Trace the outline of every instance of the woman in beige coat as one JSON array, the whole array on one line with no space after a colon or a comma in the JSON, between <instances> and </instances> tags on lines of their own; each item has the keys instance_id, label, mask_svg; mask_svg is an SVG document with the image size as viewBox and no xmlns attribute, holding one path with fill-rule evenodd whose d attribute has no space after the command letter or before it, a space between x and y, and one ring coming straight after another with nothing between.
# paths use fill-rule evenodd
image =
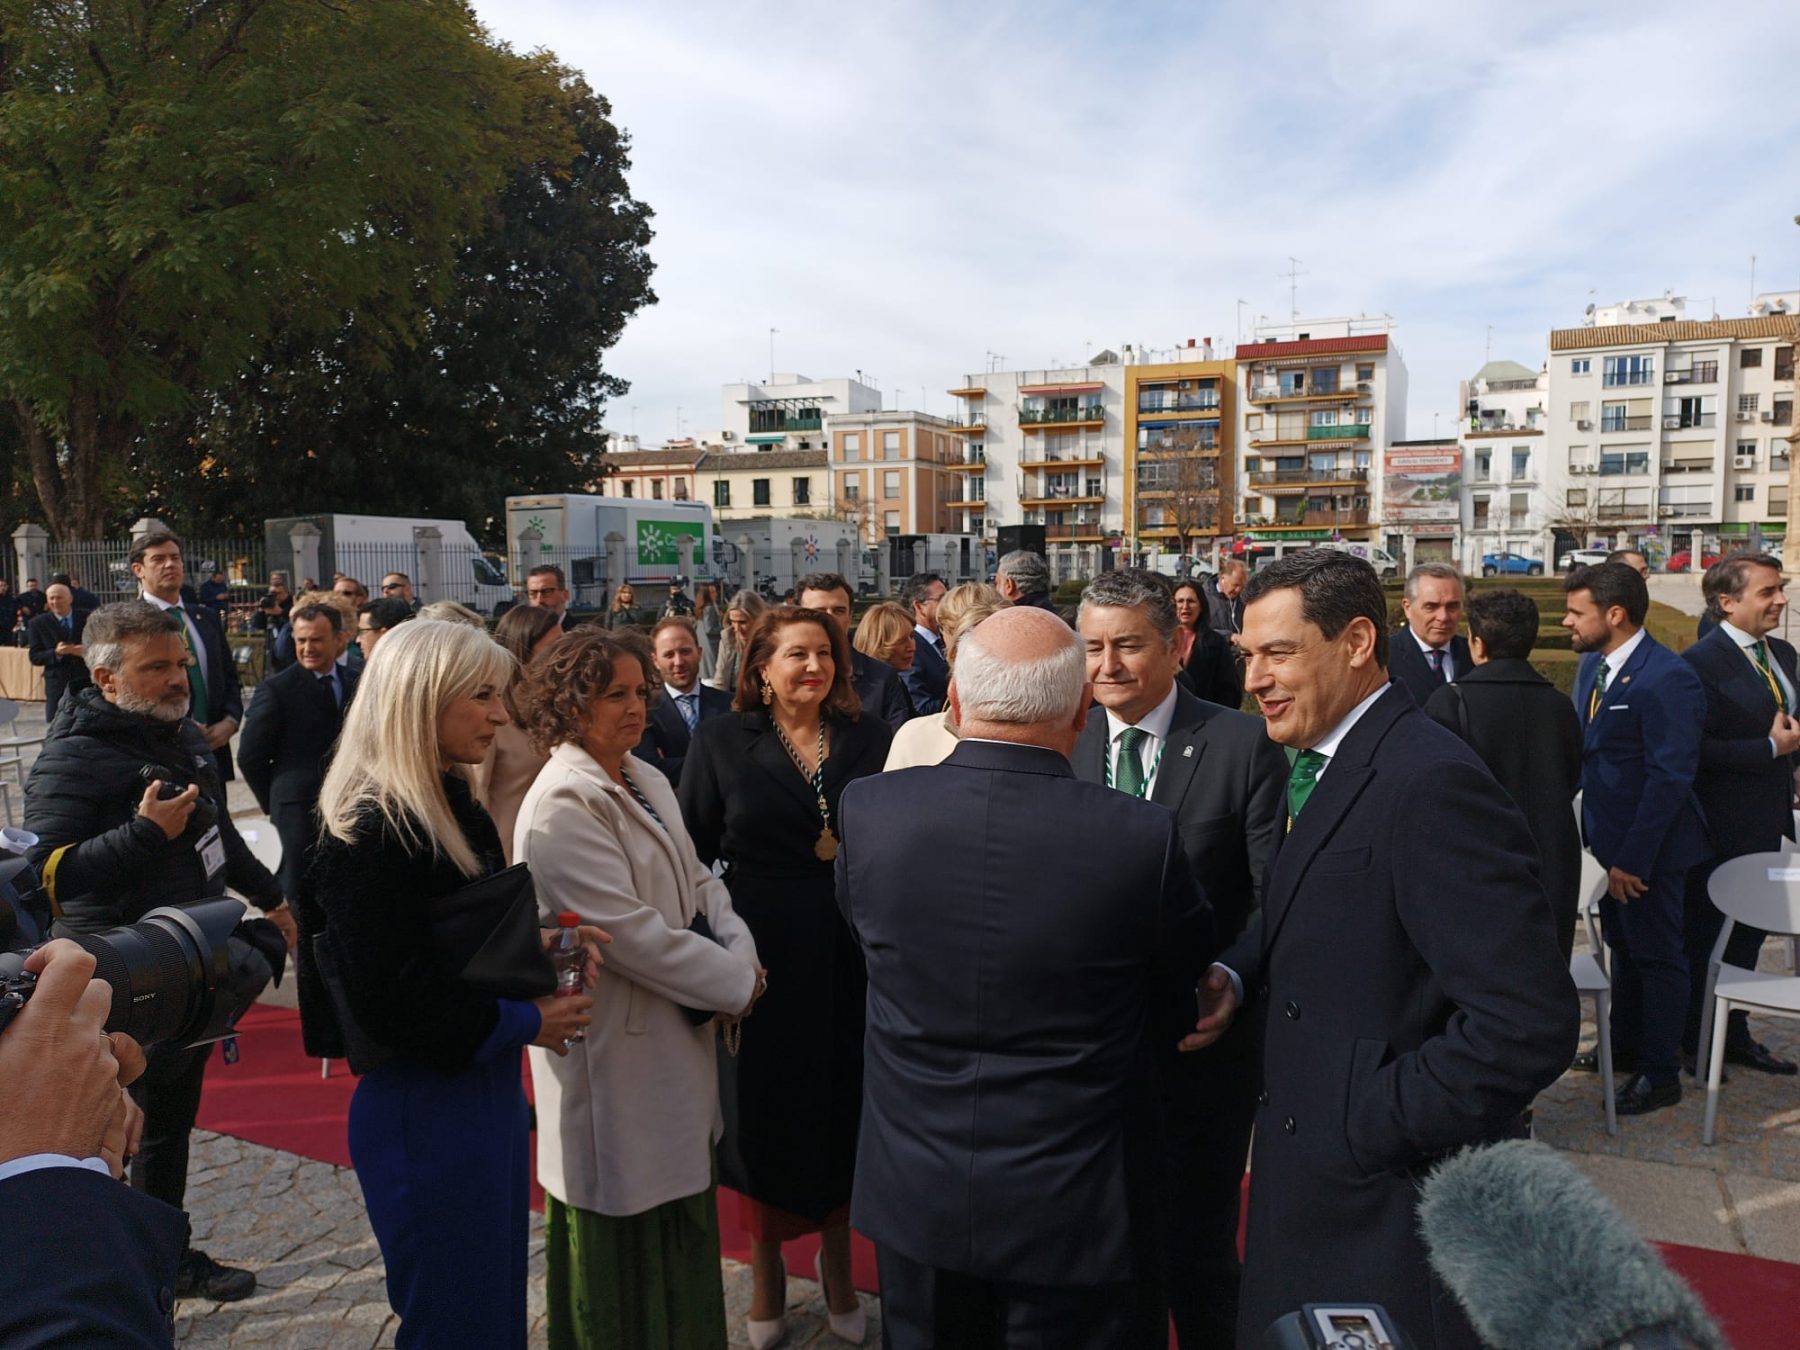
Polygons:
<instances>
[{"instance_id":1,"label":"woman in beige coat","mask_svg":"<svg viewBox=\"0 0 1800 1350\"><path fill-rule=\"evenodd\" d=\"M630 756L644 730L652 666L642 637L593 629L566 636L529 674L520 703L534 739L550 756L521 805L514 836L515 857L532 869L543 919L569 910L611 933L585 1045L565 1058L532 1056L538 1120L538 1177L546 1192L546 1288L550 1346L621 1350L711 1350L726 1343L712 1151L722 1132L715 1061L722 1023L727 1039L764 988L753 939L733 910L727 890L697 858L671 787L660 772ZM685 1009L715 1012L716 1020L696 1026ZM696 916L705 916L711 936L691 930Z\"/></svg>"}]
</instances>

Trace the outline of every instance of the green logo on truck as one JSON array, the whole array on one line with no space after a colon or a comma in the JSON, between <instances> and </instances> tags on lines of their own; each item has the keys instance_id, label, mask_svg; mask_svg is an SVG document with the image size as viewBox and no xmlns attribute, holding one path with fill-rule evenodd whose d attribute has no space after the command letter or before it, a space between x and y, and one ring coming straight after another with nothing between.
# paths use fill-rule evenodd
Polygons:
<instances>
[{"instance_id":1,"label":"green logo on truck","mask_svg":"<svg viewBox=\"0 0 1800 1350\"><path fill-rule=\"evenodd\" d=\"M693 540L692 558L696 565L704 561L704 526L697 522L641 519L637 523L637 561L640 566L675 566L681 562L678 540L685 535Z\"/></svg>"}]
</instances>

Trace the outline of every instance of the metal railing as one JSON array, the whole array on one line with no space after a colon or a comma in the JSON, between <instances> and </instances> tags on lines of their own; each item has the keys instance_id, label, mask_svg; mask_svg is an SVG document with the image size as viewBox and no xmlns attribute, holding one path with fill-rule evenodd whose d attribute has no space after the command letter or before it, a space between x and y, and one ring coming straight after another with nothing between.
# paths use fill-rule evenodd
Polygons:
<instances>
[{"instance_id":1,"label":"metal railing","mask_svg":"<svg viewBox=\"0 0 1800 1350\"><path fill-rule=\"evenodd\" d=\"M1641 431L1651 429L1653 418L1647 415L1607 417L1603 415L1600 426L1601 432Z\"/></svg>"},{"instance_id":2,"label":"metal railing","mask_svg":"<svg viewBox=\"0 0 1800 1350\"><path fill-rule=\"evenodd\" d=\"M1021 407L1018 414L1020 425L1056 425L1104 421L1104 408L1097 403L1076 408L1058 407L1041 408Z\"/></svg>"},{"instance_id":3,"label":"metal railing","mask_svg":"<svg viewBox=\"0 0 1800 1350\"><path fill-rule=\"evenodd\" d=\"M1215 391L1200 393L1147 393L1140 390L1137 409L1140 414L1154 414L1193 411L1217 411L1220 406L1220 395Z\"/></svg>"},{"instance_id":4,"label":"metal railing","mask_svg":"<svg viewBox=\"0 0 1800 1350\"><path fill-rule=\"evenodd\" d=\"M1308 426L1307 433L1307 440L1364 440L1370 437L1370 423L1355 423L1346 425L1322 426Z\"/></svg>"},{"instance_id":5,"label":"metal railing","mask_svg":"<svg viewBox=\"0 0 1800 1350\"><path fill-rule=\"evenodd\" d=\"M1683 415L1679 414L1665 414L1663 418L1663 429L1670 430L1701 428L1713 428L1716 424L1716 413L1704 413Z\"/></svg>"},{"instance_id":6,"label":"metal railing","mask_svg":"<svg viewBox=\"0 0 1800 1350\"><path fill-rule=\"evenodd\" d=\"M1303 527L1316 527L1349 525L1358 526L1368 524L1369 510L1365 508L1314 510L1292 514L1278 514L1271 523L1278 526Z\"/></svg>"},{"instance_id":7,"label":"metal railing","mask_svg":"<svg viewBox=\"0 0 1800 1350\"><path fill-rule=\"evenodd\" d=\"M1368 480L1368 468L1329 469L1297 469L1253 472L1248 476L1252 486L1291 484L1331 483L1348 482L1362 483Z\"/></svg>"},{"instance_id":8,"label":"metal railing","mask_svg":"<svg viewBox=\"0 0 1800 1350\"><path fill-rule=\"evenodd\" d=\"M1664 383L1669 384L1708 384L1717 382L1718 372L1718 362L1696 362L1686 369L1666 371Z\"/></svg>"}]
</instances>

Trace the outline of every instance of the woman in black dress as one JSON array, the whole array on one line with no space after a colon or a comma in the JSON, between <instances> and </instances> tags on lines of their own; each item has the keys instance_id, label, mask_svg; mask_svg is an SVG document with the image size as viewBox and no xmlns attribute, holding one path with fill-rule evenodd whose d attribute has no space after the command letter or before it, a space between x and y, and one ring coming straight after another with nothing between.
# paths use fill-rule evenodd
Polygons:
<instances>
[{"instance_id":1,"label":"woman in black dress","mask_svg":"<svg viewBox=\"0 0 1800 1350\"><path fill-rule=\"evenodd\" d=\"M1239 709L1243 700L1242 672L1229 639L1206 624L1206 605L1198 583L1184 579L1175 585L1173 597L1177 614L1177 654L1194 693L1201 699L1233 709Z\"/></svg>"},{"instance_id":2,"label":"woman in black dress","mask_svg":"<svg viewBox=\"0 0 1800 1350\"><path fill-rule=\"evenodd\" d=\"M701 722L694 736L679 789L682 811L700 858L723 861L733 907L750 928L769 979L753 1023L745 1022L735 1070L736 1109L721 1156L721 1180L746 1197L741 1219L751 1236L755 1291L750 1314L752 1345L774 1345L784 1332L785 1276L780 1244L816 1230L822 1233L822 1270L834 1332L860 1342L862 1318L850 1280L848 1211L860 1108L866 976L861 956L836 906L834 867L838 799L848 781L882 771L892 732L879 718L861 718L847 641L826 615L785 605L761 616L744 649L732 714Z\"/></svg>"}]
</instances>

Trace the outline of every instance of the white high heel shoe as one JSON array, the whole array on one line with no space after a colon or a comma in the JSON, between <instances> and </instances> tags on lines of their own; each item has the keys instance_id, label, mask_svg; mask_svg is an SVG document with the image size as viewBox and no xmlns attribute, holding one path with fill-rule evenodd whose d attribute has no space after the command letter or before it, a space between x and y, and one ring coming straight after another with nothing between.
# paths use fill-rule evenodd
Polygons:
<instances>
[{"instance_id":1,"label":"white high heel shoe","mask_svg":"<svg viewBox=\"0 0 1800 1350\"><path fill-rule=\"evenodd\" d=\"M838 1313L830 1310L830 1301L822 1271L822 1250L815 1256L815 1271L826 1307L829 1329L834 1336L852 1345L862 1345L866 1335L866 1315L859 1300L856 1308L852 1312Z\"/></svg>"},{"instance_id":2,"label":"white high heel shoe","mask_svg":"<svg viewBox=\"0 0 1800 1350\"><path fill-rule=\"evenodd\" d=\"M773 1319L762 1321L751 1318L746 1319L747 1337L751 1350L770 1350L786 1339L789 1329L784 1313ZM782 1263L784 1286L786 1277L785 1259Z\"/></svg>"}]
</instances>

